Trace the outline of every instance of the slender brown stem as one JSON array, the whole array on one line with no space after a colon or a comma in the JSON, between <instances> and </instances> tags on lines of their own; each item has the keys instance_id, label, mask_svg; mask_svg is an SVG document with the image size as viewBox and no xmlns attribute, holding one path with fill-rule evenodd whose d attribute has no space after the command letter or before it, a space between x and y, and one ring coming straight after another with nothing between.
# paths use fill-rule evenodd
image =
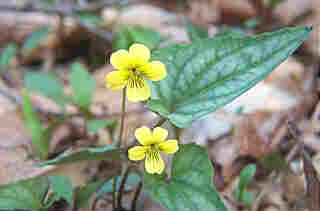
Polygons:
<instances>
[{"instance_id":1,"label":"slender brown stem","mask_svg":"<svg viewBox=\"0 0 320 211\"><path fill-rule=\"evenodd\" d=\"M135 211L136 210L137 202L141 192L142 192L143 182L141 181L138 185L137 189L135 193L134 198L131 205L131 211Z\"/></svg>"},{"instance_id":2,"label":"slender brown stem","mask_svg":"<svg viewBox=\"0 0 320 211\"><path fill-rule=\"evenodd\" d=\"M119 190L119 192L117 204L118 209L121 210L122 198L124 190L125 185L129 174L129 169L130 171L129 167L127 167L123 176Z\"/></svg>"},{"instance_id":3,"label":"slender brown stem","mask_svg":"<svg viewBox=\"0 0 320 211\"><path fill-rule=\"evenodd\" d=\"M118 210L116 204L116 194L117 190L116 192L117 187L116 189L117 185L118 177L116 174L113 179L113 185L112 200L112 209L113 211L117 211Z\"/></svg>"}]
</instances>

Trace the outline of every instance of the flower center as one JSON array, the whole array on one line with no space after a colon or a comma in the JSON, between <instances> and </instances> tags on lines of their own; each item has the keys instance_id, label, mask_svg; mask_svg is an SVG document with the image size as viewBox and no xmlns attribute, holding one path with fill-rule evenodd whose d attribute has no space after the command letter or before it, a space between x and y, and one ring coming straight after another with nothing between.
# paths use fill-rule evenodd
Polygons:
<instances>
[{"instance_id":1,"label":"flower center","mask_svg":"<svg viewBox=\"0 0 320 211\"><path fill-rule=\"evenodd\" d=\"M159 155L159 153L155 145L153 144L152 144L147 152L147 153L150 158L150 159L155 160L159 161L158 160L160 159L158 155Z\"/></svg>"},{"instance_id":2,"label":"flower center","mask_svg":"<svg viewBox=\"0 0 320 211\"><path fill-rule=\"evenodd\" d=\"M131 88L140 88L144 87L144 81L143 77L138 74L135 69L133 69L128 81L128 87Z\"/></svg>"}]
</instances>

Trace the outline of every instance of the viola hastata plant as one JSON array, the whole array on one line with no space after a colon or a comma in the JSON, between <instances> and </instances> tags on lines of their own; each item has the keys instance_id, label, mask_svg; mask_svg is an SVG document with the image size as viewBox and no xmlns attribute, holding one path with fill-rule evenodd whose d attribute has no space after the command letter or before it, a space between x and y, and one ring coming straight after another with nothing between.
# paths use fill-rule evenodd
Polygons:
<instances>
[{"instance_id":1,"label":"viola hastata plant","mask_svg":"<svg viewBox=\"0 0 320 211\"><path fill-rule=\"evenodd\" d=\"M129 210L122 205L122 198L129 185L137 187L131 207L132 211L136 210L136 203L142 188L156 201L170 211L193 211L204 210L227 211L226 207L212 184L213 168L207 150L195 144L184 144L178 133L174 133L179 128L188 128L191 123L229 103L262 80L293 53L308 37L312 29L311 27L296 27L252 36L234 36L228 35L209 38L207 33L189 27L190 43L174 44L159 49L159 36L154 31L132 28L122 33L116 33L115 51L110 58L110 63L116 69L106 75L106 87L115 90L122 90L122 103L119 133L114 135L113 144L102 147L86 148L73 152L63 153L50 161L48 131L41 126L40 120L36 116L27 92L25 92L24 110L26 122L31 132L35 149L40 152L40 166L64 164L88 160L103 160L116 161L122 174L117 170L113 179L106 178L107 181L94 181L76 192L72 190L72 185L68 179L57 176L46 178L34 178L0 186L0 209L25 209L42 210L58 200L66 200L75 210L86 205L93 193L97 192L98 200L104 200L112 195L111 203L114 211ZM72 97L65 96L62 87L57 80L48 75L34 75L25 79L26 87L37 91L63 105L69 103L79 107L89 133L103 128L114 133L115 124L109 122L94 120L90 108L95 86L95 81L83 65L72 65L71 81L73 93ZM129 146L123 139L127 99L134 102L145 101L145 107L157 115L158 122L153 126L142 126L135 131L136 142ZM174 139L166 140L169 131L161 127L165 122L172 130ZM162 156L172 155L171 165L166 166ZM39 80L51 84L50 89L44 89L42 85L36 85ZM54 195L47 197L49 188ZM123 41L122 35L131 40ZM131 175L135 173L139 173L135 177ZM157 39L157 44L152 43ZM148 48L152 45L152 51Z\"/></svg>"}]
</instances>

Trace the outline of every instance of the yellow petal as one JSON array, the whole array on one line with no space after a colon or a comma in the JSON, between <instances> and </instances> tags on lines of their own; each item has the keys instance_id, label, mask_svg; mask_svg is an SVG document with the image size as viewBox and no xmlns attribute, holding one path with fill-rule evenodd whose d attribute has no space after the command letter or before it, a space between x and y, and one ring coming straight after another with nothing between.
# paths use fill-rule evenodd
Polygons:
<instances>
[{"instance_id":1,"label":"yellow petal","mask_svg":"<svg viewBox=\"0 0 320 211\"><path fill-rule=\"evenodd\" d=\"M153 61L149 63L146 63L148 64L142 66L136 69L140 72L149 80L153 81L157 81L161 80L167 76L166 68L164 64L162 62L158 61Z\"/></svg>"},{"instance_id":2,"label":"yellow petal","mask_svg":"<svg viewBox=\"0 0 320 211\"><path fill-rule=\"evenodd\" d=\"M130 160L140 160L144 159L147 151L149 147L141 146L137 146L130 148L128 151L128 156Z\"/></svg>"},{"instance_id":3,"label":"yellow petal","mask_svg":"<svg viewBox=\"0 0 320 211\"><path fill-rule=\"evenodd\" d=\"M165 129L160 127L156 127L155 129L154 127L153 133L153 137L156 141L157 139L157 143L161 143L162 142L166 140L164 139L166 139L168 135L168 131Z\"/></svg>"},{"instance_id":4,"label":"yellow petal","mask_svg":"<svg viewBox=\"0 0 320 211\"><path fill-rule=\"evenodd\" d=\"M118 50L111 55L110 60L111 65L115 68L119 70L127 69L131 67L132 66L131 62L132 64L131 58L128 51L124 50Z\"/></svg>"},{"instance_id":5,"label":"yellow petal","mask_svg":"<svg viewBox=\"0 0 320 211\"><path fill-rule=\"evenodd\" d=\"M135 135L136 139L140 142L139 143L145 146L147 146L151 144L153 139L151 131L148 127L144 126L142 127L141 127L137 129L136 128Z\"/></svg>"},{"instance_id":6,"label":"yellow petal","mask_svg":"<svg viewBox=\"0 0 320 211\"><path fill-rule=\"evenodd\" d=\"M155 149L150 149L146 154L145 167L147 172L151 174L158 173L156 174L161 174L163 171L165 167L164 161L163 160L159 152Z\"/></svg>"},{"instance_id":7,"label":"yellow petal","mask_svg":"<svg viewBox=\"0 0 320 211\"><path fill-rule=\"evenodd\" d=\"M147 100L150 96L150 88L149 86L144 79L140 76L131 76L128 81L127 92L126 92L128 99L129 100L134 102L143 101Z\"/></svg>"},{"instance_id":8,"label":"yellow petal","mask_svg":"<svg viewBox=\"0 0 320 211\"><path fill-rule=\"evenodd\" d=\"M126 86L130 72L126 71L113 71L109 73L108 73L106 77L106 87L109 88L116 90L121 89L122 89Z\"/></svg>"},{"instance_id":9,"label":"yellow petal","mask_svg":"<svg viewBox=\"0 0 320 211\"><path fill-rule=\"evenodd\" d=\"M167 154L172 154L178 151L179 150L178 141L176 140L168 140L168 141L158 144L159 149L164 153Z\"/></svg>"},{"instance_id":10,"label":"yellow petal","mask_svg":"<svg viewBox=\"0 0 320 211\"><path fill-rule=\"evenodd\" d=\"M149 48L142 44L133 44L129 49L129 53L131 57L132 61L131 59L132 65L133 63L135 67L141 66L147 64L148 60L149 61L151 54Z\"/></svg>"}]
</instances>

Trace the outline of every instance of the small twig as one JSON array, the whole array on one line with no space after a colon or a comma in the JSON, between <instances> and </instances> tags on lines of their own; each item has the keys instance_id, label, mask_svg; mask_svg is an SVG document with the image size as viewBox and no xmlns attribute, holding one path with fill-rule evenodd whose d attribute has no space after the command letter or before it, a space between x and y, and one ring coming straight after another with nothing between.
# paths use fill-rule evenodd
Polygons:
<instances>
[{"instance_id":1,"label":"small twig","mask_svg":"<svg viewBox=\"0 0 320 211\"><path fill-rule=\"evenodd\" d=\"M117 206L118 210L121 210L122 206L122 199L125 186L126 182L128 178L130 168L128 167L127 167L124 174L122 178L121 184L119 189L119 193L117 202Z\"/></svg>"},{"instance_id":2,"label":"small twig","mask_svg":"<svg viewBox=\"0 0 320 211\"><path fill-rule=\"evenodd\" d=\"M133 199L131 205L131 211L135 211L137 206L137 202L141 192L142 192L143 183L141 180L139 183Z\"/></svg>"}]
</instances>

